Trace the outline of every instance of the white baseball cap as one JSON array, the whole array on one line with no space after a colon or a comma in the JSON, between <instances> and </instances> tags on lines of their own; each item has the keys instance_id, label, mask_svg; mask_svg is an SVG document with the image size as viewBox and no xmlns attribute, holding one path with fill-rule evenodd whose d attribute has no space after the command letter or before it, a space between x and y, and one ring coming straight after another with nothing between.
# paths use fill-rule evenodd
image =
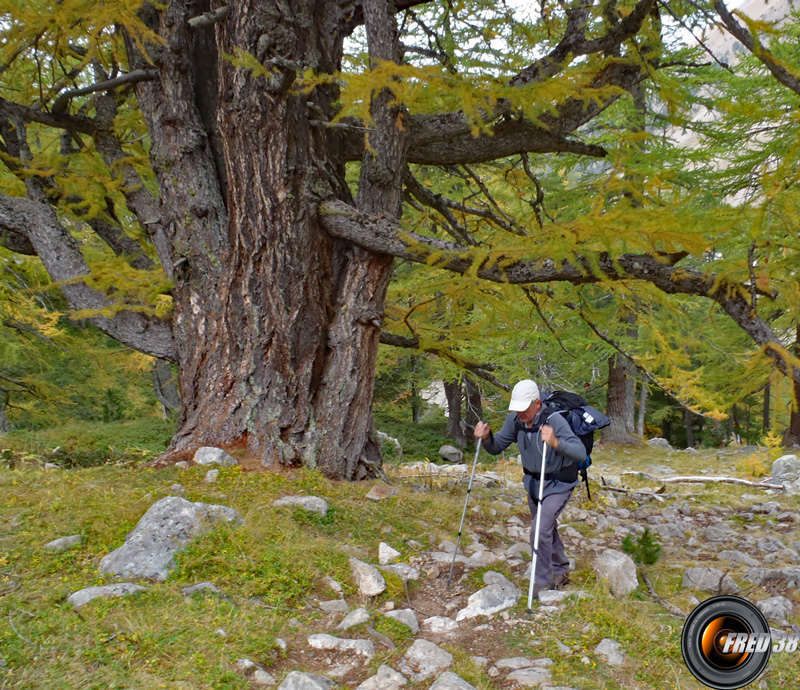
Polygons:
<instances>
[{"instance_id":1,"label":"white baseball cap","mask_svg":"<svg viewBox=\"0 0 800 690\"><path fill-rule=\"evenodd\" d=\"M529 379L518 382L513 388L510 401L509 410L517 412L527 410L531 403L539 399L540 397L539 389L536 383Z\"/></svg>"}]
</instances>

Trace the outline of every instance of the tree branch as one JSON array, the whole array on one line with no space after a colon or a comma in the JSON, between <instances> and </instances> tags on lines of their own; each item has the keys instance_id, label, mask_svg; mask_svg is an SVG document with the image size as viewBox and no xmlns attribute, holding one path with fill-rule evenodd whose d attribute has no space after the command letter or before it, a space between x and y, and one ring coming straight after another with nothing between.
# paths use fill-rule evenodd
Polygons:
<instances>
[{"instance_id":1,"label":"tree branch","mask_svg":"<svg viewBox=\"0 0 800 690\"><path fill-rule=\"evenodd\" d=\"M110 90L119 86L126 84L132 84L144 81L157 79L157 75L155 72L143 70L136 70L112 79L99 82L80 88L65 91L60 94L54 102L51 108L51 112L56 115L65 112L68 103L72 98L97 92Z\"/></svg>"},{"instance_id":2,"label":"tree branch","mask_svg":"<svg viewBox=\"0 0 800 690\"><path fill-rule=\"evenodd\" d=\"M190 18L188 21L189 26L194 29L197 29L210 26L224 19L229 15L231 10L229 5L225 5L217 9L210 11L198 16Z\"/></svg>"},{"instance_id":3,"label":"tree branch","mask_svg":"<svg viewBox=\"0 0 800 690\"><path fill-rule=\"evenodd\" d=\"M469 371L499 388L506 391L510 390L511 386L500 381L489 372L494 365L478 364L465 360L446 348L432 346L420 347L420 342L418 337L410 338L381 331L380 342L387 345L418 350L433 354Z\"/></svg>"},{"instance_id":4,"label":"tree branch","mask_svg":"<svg viewBox=\"0 0 800 690\"><path fill-rule=\"evenodd\" d=\"M113 304L107 297L87 285L81 278L87 276L90 272L73 237L59 222L54 210L47 204L27 199L0 194L0 228L26 234L53 281L57 283L72 309L99 311L107 308ZM137 313L124 311L111 316L94 316L90 319L99 329L128 346L145 353L163 359L174 361L175 353L171 327L167 321Z\"/></svg>"}]
</instances>

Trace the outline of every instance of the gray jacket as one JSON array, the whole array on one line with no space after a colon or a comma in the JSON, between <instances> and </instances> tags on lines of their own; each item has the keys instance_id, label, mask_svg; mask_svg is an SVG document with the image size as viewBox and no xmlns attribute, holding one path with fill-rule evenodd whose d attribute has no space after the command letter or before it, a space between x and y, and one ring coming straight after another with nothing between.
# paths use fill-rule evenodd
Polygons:
<instances>
[{"instance_id":1,"label":"gray jacket","mask_svg":"<svg viewBox=\"0 0 800 690\"><path fill-rule=\"evenodd\" d=\"M538 498L543 442L539 427L545 423L552 427L559 444L558 451L548 446L545 469L547 475L556 474L585 459L586 455L584 444L573 432L568 423L561 414L553 413L546 418L547 411L543 408L534 420L531 428L526 427L518 418L515 412L509 413L501 430L496 434L491 434L489 440L483 443L484 449L492 455L498 455L516 440L519 448L525 473L523 481L526 490L531 497ZM545 479L543 497L553 494L570 492L579 481L563 481L553 478Z\"/></svg>"}]
</instances>

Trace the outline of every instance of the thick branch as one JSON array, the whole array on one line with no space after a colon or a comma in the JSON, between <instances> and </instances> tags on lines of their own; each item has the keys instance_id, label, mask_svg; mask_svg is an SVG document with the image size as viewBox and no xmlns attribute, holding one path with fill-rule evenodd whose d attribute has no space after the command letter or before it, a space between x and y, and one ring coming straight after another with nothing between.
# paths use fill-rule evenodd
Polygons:
<instances>
[{"instance_id":1,"label":"thick branch","mask_svg":"<svg viewBox=\"0 0 800 690\"><path fill-rule=\"evenodd\" d=\"M755 38L750 31L739 23L728 10L723 0L716 0L714 6L721 19L724 26L731 35L738 40L769 69L777 81L796 93L800 95L800 78L791 72L776 59L774 55Z\"/></svg>"},{"instance_id":2,"label":"thick branch","mask_svg":"<svg viewBox=\"0 0 800 690\"><path fill-rule=\"evenodd\" d=\"M321 223L330 234L371 250L461 274L472 273L483 279L495 282L522 284L564 281L577 285L613 280L631 279L647 281L667 294L690 294L712 299L773 359L784 374L800 382L800 369L781 344L781 340L768 324L752 312L747 289L742 285L729 283L691 269L674 266L687 255L683 253L655 256L626 254L614 258L605 252L594 255L594 261L576 254L574 262L564 261L558 264L549 259L511 259L500 253L489 254L452 242L423 236L401 230L395 220L383 216L361 212L342 202L332 201L320 208Z\"/></svg>"},{"instance_id":3,"label":"thick branch","mask_svg":"<svg viewBox=\"0 0 800 690\"><path fill-rule=\"evenodd\" d=\"M73 237L59 222L52 207L44 203L0 194L0 229L26 234L53 281L57 283L72 309L99 311L113 305L109 299L80 280L90 272ZM175 355L171 329L168 323L159 319L132 312L120 312L112 317L95 316L90 319L99 329L126 345L144 353L167 360L174 360Z\"/></svg>"},{"instance_id":4,"label":"thick branch","mask_svg":"<svg viewBox=\"0 0 800 690\"><path fill-rule=\"evenodd\" d=\"M64 112L68 103L72 98L97 92L110 90L119 86L126 84L131 84L143 81L157 79L156 73L144 70L135 70L112 79L99 82L80 88L68 90L60 94L53 104L51 110L53 114L58 114Z\"/></svg>"},{"instance_id":5,"label":"thick branch","mask_svg":"<svg viewBox=\"0 0 800 690\"><path fill-rule=\"evenodd\" d=\"M0 113L11 118L18 118L25 122L33 122L73 132L78 132L93 135L97 129L97 124L93 119L80 115L69 115L62 113L49 113L38 109L17 104L0 97Z\"/></svg>"},{"instance_id":6,"label":"thick branch","mask_svg":"<svg viewBox=\"0 0 800 690\"><path fill-rule=\"evenodd\" d=\"M193 29L197 29L212 25L226 18L230 13L230 6L225 5L217 9L189 19L188 23Z\"/></svg>"},{"instance_id":7,"label":"thick branch","mask_svg":"<svg viewBox=\"0 0 800 690\"><path fill-rule=\"evenodd\" d=\"M465 360L446 348L433 346L421 347L419 338L410 338L381 331L380 338L380 343L392 346L420 350L435 355L453 363L460 367L469 371L499 388L506 391L510 390L511 386L500 381L489 372L493 365L482 365Z\"/></svg>"}]
</instances>

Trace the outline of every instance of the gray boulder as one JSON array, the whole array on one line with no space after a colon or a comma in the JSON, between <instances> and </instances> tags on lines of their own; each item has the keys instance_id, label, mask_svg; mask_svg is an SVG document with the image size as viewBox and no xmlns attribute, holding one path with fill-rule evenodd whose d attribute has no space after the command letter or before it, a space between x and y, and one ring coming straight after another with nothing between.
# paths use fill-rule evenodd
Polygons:
<instances>
[{"instance_id":1,"label":"gray boulder","mask_svg":"<svg viewBox=\"0 0 800 690\"><path fill-rule=\"evenodd\" d=\"M386 612L384 615L397 621L407 626L415 634L419 633L420 628L417 617L413 610L409 609L402 610L397 610Z\"/></svg>"},{"instance_id":2,"label":"gray boulder","mask_svg":"<svg viewBox=\"0 0 800 690\"><path fill-rule=\"evenodd\" d=\"M72 535L70 536L64 537L51 541L44 545L45 549L53 551L62 552L66 551L79 545L82 541L81 535Z\"/></svg>"},{"instance_id":3,"label":"gray boulder","mask_svg":"<svg viewBox=\"0 0 800 690\"><path fill-rule=\"evenodd\" d=\"M607 581L614 597L623 597L628 595L638 587L638 581L635 563L627 554L611 549L605 549L594 561L593 566L598 576Z\"/></svg>"},{"instance_id":4,"label":"gray boulder","mask_svg":"<svg viewBox=\"0 0 800 690\"><path fill-rule=\"evenodd\" d=\"M380 567L381 570L395 574L402 580L406 581L413 580L419 580L420 574L418 569L405 563L399 563L395 564Z\"/></svg>"},{"instance_id":5,"label":"gray boulder","mask_svg":"<svg viewBox=\"0 0 800 690\"><path fill-rule=\"evenodd\" d=\"M384 566L392 564L402 556L401 553L384 542L379 543L379 561L380 565Z\"/></svg>"},{"instance_id":6,"label":"gray boulder","mask_svg":"<svg viewBox=\"0 0 800 690\"><path fill-rule=\"evenodd\" d=\"M476 690L476 688L458 675L450 671L446 671L440 675L432 685L431 684L430 690Z\"/></svg>"},{"instance_id":7,"label":"gray boulder","mask_svg":"<svg viewBox=\"0 0 800 690\"><path fill-rule=\"evenodd\" d=\"M225 506L191 502L179 497L172 496L161 499L151 506L136 526L127 536L124 544L104 557L99 564L103 572L126 577L140 578L163 582L174 565L174 554L186 547L193 539L212 529L218 522L241 522L241 516L234 510Z\"/></svg>"},{"instance_id":8,"label":"gray boulder","mask_svg":"<svg viewBox=\"0 0 800 690\"><path fill-rule=\"evenodd\" d=\"M298 671L293 671L288 674L277 690L331 690L334 684L333 681L325 677Z\"/></svg>"},{"instance_id":9,"label":"gray boulder","mask_svg":"<svg viewBox=\"0 0 800 690\"><path fill-rule=\"evenodd\" d=\"M451 635L457 632L459 627L457 622L449 617L441 616L433 616L426 619L422 622L422 627L425 632L435 635L441 635L446 636Z\"/></svg>"},{"instance_id":10,"label":"gray boulder","mask_svg":"<svg viewBox=\"0 0 800 690\"><path fill-rule=\"evenodd\" d=\"M359 608L349 613L336 628L340 630L345 630L370 621L370 613L365 608Z\"/></svg>"},{"instance_id":11,"label":"gray boulder","mask_svg":"<svg viewBox=\"0 0 800 690\"><path fill-rule=\"evenodd\" d=\"M723 550L718 553L719 558L751 567L756 567L760 565L759 561L738 550Z\"/></svg>"},{"instance_id":12,"label":"gray boulder","mask_svg":"<svg viewBox=\"0 0 800 690\"><path fill-rule=\"evenodd\" d=\"M118 583L112 585L91 587L80 590L70 595L66 600L76 608L79 608L95 598L109 598L127 596L146 590L146 588L132 583Z\"/></svg>"},{"instance_id":13,"label":"gray boulder","mask_svg":"<svg viewBox=\"0 0 800 690\"><path fill-rule=\"evenodd\" d=\"M723 594L734 594L739 591L739 587L730 576L718 569L704 566L688 568L684 571L682 582L682 586L687 589L693 589L715 593L719 592Z\"/></svg>"},{"instance_id":14,"label":"gray boulder","mask_svg":"<svg viewBox=\"0 0 800 690\"><path fill-rule=\"evenodd\" d=\"M521 595L519 590L512 583L506 583L489 585L471 595L468 599L468 605L456 614L456 622L482 615L488 616L516 605Z\"/></svg>"},{"instance_id":15,"label":"gray boulder","mask_svg":"<svg viewBox=\"0 0 800 690\"><path fill-rule=\"evenodd\" d=\"M784 455L775 460L772 465L772 483L777 484L787 484L797 482L800 478L800 460L797 455Z\"/></svg>"},{"instance_id":16,"label":"gray boulder","mask_svg":"<svg viewBox=\"0 0 800 690\"><path fill-rule=\"evenodd\" d=\"M323 499L319 497L307 496L288 496L277 500L272 503L272 507L297 506L309 512L316 512L322 517L327 516L328 507L328 503Z\"/></svg>"},{"instance_id":17,"label":"gray boulder","mask_svg":"<svg viewBox=\"0 0 800 690\"><path fill-rule=\"evenodd\" d=\"M377 673L360 684L355 690L397 690L407 684L408 680L401 674L387 665L381 665L378 669Z\"/></svg>"},{"instance_id":18,"label":"gray boulder","mask_svg":"<svg viewBox=\"0 0 800 690\"><path fill-rule=\"evenodd\" d=\"M706 541L718 543L723 542L737 540L738 537L735 531L729 527L724 525L713 525L706 528L703 532Z\"/></svg>"},{"instance_id":19,"label":"gray boulder","mask_svg":"<svg viewBox=\"0 0 800 690\"><path fill-rule=\"evenodd\" d=\"M525 687L536 687L544 685L549 685L552 679L552 674L549 669L538 667L531 667L514 671L507 676L507 680L517 685Z\"/></svg>"},{"instance_id":20,"label":"gray boulder","mask_svg":"<svg viewBox=\"0 0 800 690\"><path fill-rule=\"evenodd\" d=\"M439 455L445 460L452 463L459 464L463 462L463 452L459 449L451 445L442 445L439 450Z\"/></svg>"},{"instance_id":21,"label":"gray boulder","mask_svg":"<svg viewBox=\"0 0 800 690\"><path fill-rule=\"evenodd\" d=\"M377 568L355 558L351 557L349 560L350 567L360 594L367 597L374 597L379 595L386 590L386 583L383 577L380 573Z\"/></svg>"},{"instance_id":22,"label":"gray boulder","mask_svg":"<svg viewBox=\"0 0 800 690\"><path fill-rule=\"evenodd\" d=\"M757 605L767 619L782 623L788 620L792 616L794 609L794 605L788 598L781 596L776 596L757 602Z\"/></svg>"},{"instance_id":23,"label":"gray boulder","mask_svg":"<svg viewBox=\"0 0 800 690\"><path fill-rule=\"evenodd\" d=\"M673 449L669 442L664 438L656 437L658 438L653 438L646 441L647 444L652 447L667 450L673 450Z\"/></svg>"},{"instance_id":24,"label":"gray boulder","mask_svg":"<svg viewBox=\"0 0 800 690\"><path fill-rule=\"evenodd\" d=\"M450 667L453 660L453 656L432 642L422 639L418 639L411 646L398 664L398 670L413 682L422 681L442 673Z\"/></svg>"},{"instance_id":25,"label":"gray boulder","mask_svg":"<svg viewBox=\"0 0 800 690\"><path fill-rule=\"evenodd\" d=\"M326 634L316 634L308 637L308 643L312 648L329 651L348 652L353 652L370 660L375 654L375 650L374 643L368 640L358 639L349 639L339 638Z\"/></svg>"},{"instance_id":26,"label":"gray boulder","mask_svg":"<svg viewBox=\"0 0 800 690\"><path fill-rule=\"evenodd\" d=\"M194 462L200 465L210 465L233 466L238 465L238 461L222 449L214 447L201 447L196 452L194 456Z\"/></svg>"},{"instance_id":27,"label":"gray boulder","mask_svg":"<svg viewBox=\"0 0 800 690\"><path fill-rule=\"evenodd\" d=\"M599 657L610 666L623 666L625 659L621 644L608 638L605 638L595 647L594 654Z\"/></svg>"}]
</instances>

